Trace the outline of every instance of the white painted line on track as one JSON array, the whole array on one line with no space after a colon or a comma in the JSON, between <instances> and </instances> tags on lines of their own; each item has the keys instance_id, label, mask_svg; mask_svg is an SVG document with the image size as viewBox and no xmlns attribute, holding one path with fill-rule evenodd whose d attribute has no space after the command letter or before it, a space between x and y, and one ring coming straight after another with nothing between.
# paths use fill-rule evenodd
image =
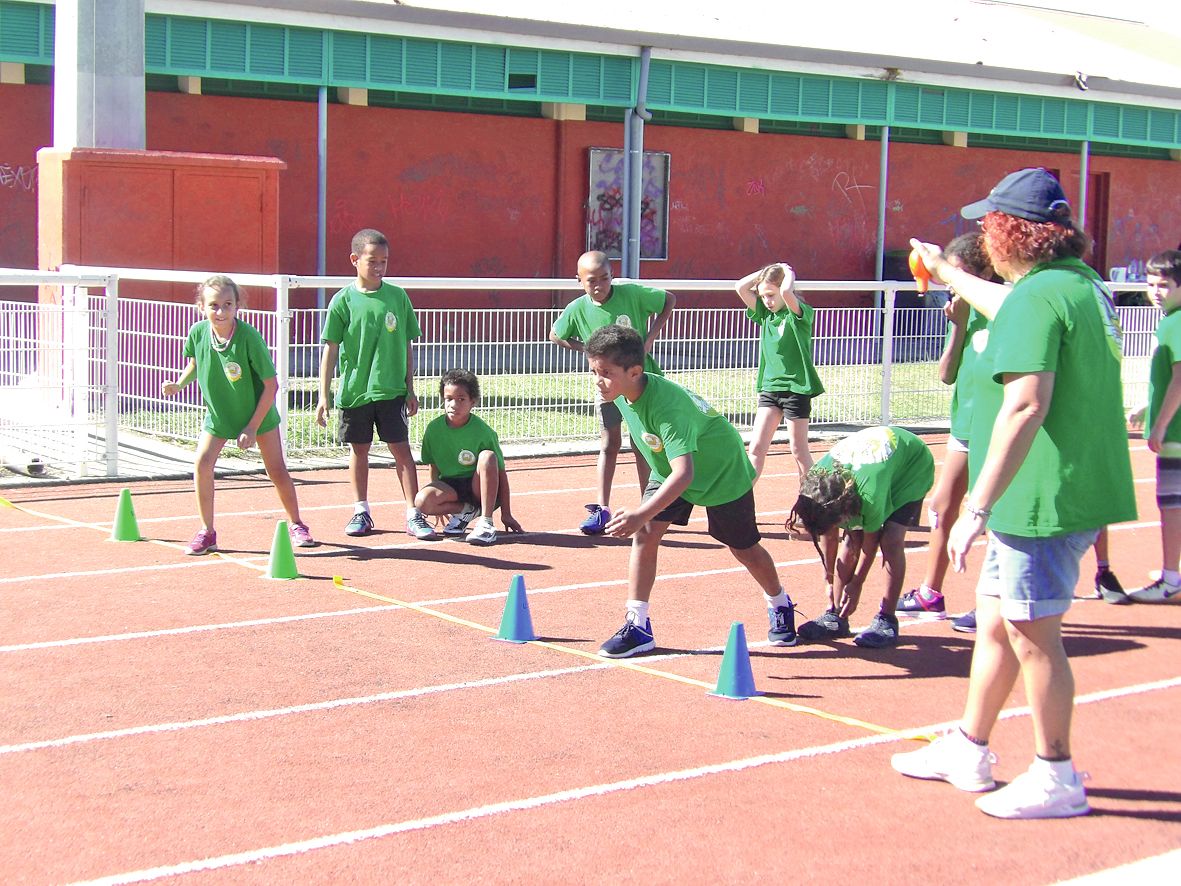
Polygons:
<instances>
[{"instance_id":1,"label":"white painted line on track","mask_svg":"<svg viewBox=\"0 0 1181 886\"><path fill-rule=\"evenodd\" d=\"M430 816L390 823L235 853L115 874L72 884L76 886L115 886L152 881L191 873L218 870L303 854L326 848L337 847L414 831L424 830L619 793L835 754L905 740L909 734L936 732L955 724L948 723L887 735L875 735L851 740L660 773L483 805ZM1179 686L1181 677L1169 680L1077 697L1078 704ZM1022 716L1018 711L1007 712L1001 716Z\"/></svg>"},{"instance_id":2,"label":"white painted line on track","mask_svg":"<svg viewBox=\"0 0 1181 886\"><path fill-rule=\"evenodd\" d=\"M86 637L69 638L0 646L0 654L100 643L128 641L184 634L255 627L318 618L342 617L401 609L406 607L383 605L243 621L211 624ZM627 578L528 589L529 596L578 590L588 590L625 586ZM507 590L487 593L412 602L425 607L450 605L506 598ZM678 581L709 576L743 573L746 569L740 565L704 571L664 574L656 576L656 582ZM818 557L775 562L776 569L818 564ZM1111 531L1129 531L1158 526L1160 522L1119 524L1109 527ZM76 577L95 574L117 574L122 570L106 570L92 573L64 573L53 577ZM201 564L187 562L179 564L153 567L138 567L131 571L176 568ZM906 548L906 556L928 552L928 545ZM427 546L429 542L413 542L406 546ZM985 543L979 539L973 547L981 547ZM759 516L773 515L783 512L767 512ZM19 579L0 579L0 583ZM20 579L30 582L33 578Z\"/></svg>"},{"instance_id":3,"label":"white painted line on track","mask_svg":"<svg viewBox=\"0 0 1181 886\"><path fill-rule=\"evenodd\" d=\"M1058 882L1057 886L1126 886L1130 883L1145 884L1175 884L1178 880L1178 873L1181 869L1181 848L1174 851L1088 874L1072 879Z\"/></svg>"},{"instance_id":4,"label":"white painted line on track","mask_svg":"<svg viewBox=\"0 0 1181 886\"><path fill-rule=\"evenodd\" d=\"M10 745L0 745L0 755L63 747L76 744L142 735L173 732L189 729L268 719L272 718L425 696L450 691L480 688L553 677L613 667L609 661L560 669L514 674L499 677L401 690L360 697L343 698L272 709L264 709L199 719L147 725Z\"/></svg>"}]
</instances>

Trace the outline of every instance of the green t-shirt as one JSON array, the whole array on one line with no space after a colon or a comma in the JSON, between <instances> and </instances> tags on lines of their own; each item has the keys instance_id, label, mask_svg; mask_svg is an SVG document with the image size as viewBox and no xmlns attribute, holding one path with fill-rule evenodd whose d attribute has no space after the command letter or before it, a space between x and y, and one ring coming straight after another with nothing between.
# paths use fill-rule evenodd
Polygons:
<instances>
[{"instance_id":1,"label":"green t-shirt","mask_svg":"<svg viewBox=\"0 0 1181 886\"><path fill-rule=\"evenodd\" d=\"M973 485L985 461L992 431L1003 400L1004 375L1054 372L1054 389L1046 416L1013 480L992 508L989 529L1023 537L1049 537L1093 529L1137 517L1125 421L1121 375L1122 334L1113 304L1095 273L1078 259L1062 259L1038 265L1015 284L993 321L987 346L973 369L975 403L969 451L969 479Z\"/></svg>"},{"instance_id":2,"label":"green t-shirt","mask_svg":"<svg viewBox=\"0 0 1181 886\"><path fill-rule=\"evenodd\" d=\"M562 340L577 339L585 343L595 331L605 326L614 324L634 329L642 338L646 337L651 319L665 308L667 295L665 291L633 283L613 283L607 300L601 305L597 304L585 293L565 308L553 327L554 334ZM651 373L662 374L660 368L650 354L645 354L644 371Z\"/></svg>"},{"instance_id":3,"label":"green t-shirt","mask_svg":"<svg viewBox=\"0 0 1181 886\"><path fill-rule=\"evenodd\" d=\"M862 513L843 524L842 528L879 532L886 520L901 507L924 498L934 484L934 459L927 445L913 433L897 426L865 428L840 440L816 464L816 469L831 470L837 465L850 471L862 502Z\"/></svg>"},{"instance_id":4,"label":"green t-shirt","mask_svg":"<svg viewBox=\"0 0 1181 886\"><path fill-rule=\"evenodd\" d=\"M755 389L760 392L790 392L815 397L825 392L812 360L812 336L815 308L799 300L801 312L799 316L785 306L780 312L770 312L761 300L756 300L755 306L746 311L747 317L760 326L759 362Z\"/></svg>"},{"instance_id":5,"label":"green t-shirt","mask_svg":"<svg viewBox=\"0 0 1181 886\"><path fill-rule=\"evenodd\" d=\"M1157 346L1152 355L1149 380L1149 404L1145 415L1144 436L1150 435L1163 403L1166 392L1172 380L1174 364L1181 362L1181 311L1174 311L1167 314L1160 320L1156 332ZM1163 440L1167 443L1181 443L1181 410L1178 410L1169 423Z\"/></svg>"},{"instance_id":6,"label":"green t-shirt","mask_svg":"<svg viewBox=\"0 0 1181 886\"><path fill-rule=\"evenodd\" d=\"M970 440L973 406L973 385L964 380L972 378L972 368L981 353L987 345L989 320L971 307L966 325L959 367L953 389L951 405L951 436L960 440ZM948 337L953 333L949 328Z\"/></svg>"},{"instance_id":7,"label":"green t-shirt","mask_svg":"<svg viewBox=\"0 0 1181 886\"><path fill-rule=\"evenodd\" d=\"M466 478L474 475L479 454L488 449L495 453L499 467L505 467L497 433L475 414L470 414L467 423L455 429L446 422L446 416L439 416L429 423L424 433L421 448L421 464L434 465L438 470L440 478Z\"/></svg>"},{"instance_id":8,"label":"green t-shirt","mask_svg":"<svg viewBox=\"0 0 1181 886\"><path fill-rule=\"evenodd\" d=\"M207 320L198 321L190 330L183 348L183 356L196 361L196 378L207 410L203 426L205 431L218 438L229 440L236 439L248 424L258 405L265 380L276 376L276 371L267 346L258 330L239 319L227 345L220 351L214 348L211 323ZM280 419L273 404L258 427L257 434L262 434L278 426Z\"/></svg>"},{"instance_id":9,"label":"green t-shirt","mask_svg":"<svg viewBox=\"0 0 1181 886\"><path fill-rule=\"evenodd\" d=\"M335 404L341 408L352 408L369 403L405 396L408 390L406 380L410 342L422 334L406 290L385 281L377 291L369 293L359 291L353 283L338 291L331 300L321 338L324 342L340 342L339 359L340 385Z\"/></svg>"},{"instance_id":10,"label":"green t-shirt","mask_svg":"<svg viewBox=\"0 0 1181 886\"><path fill-rule=\"evenodd\" d=\"M686 454L692 454L694 480L680 496L690 503L707 507L727 503L739 499L753 488L754 469L746 453L742 439L729 421L698 396L661 376L646 374L646 386L640 397L630 404L622 396L615 401L628 425L632 445L641 452L652 468L652 480L663 482L671 473L670 461Z\"/></svg>"}]
</instances>

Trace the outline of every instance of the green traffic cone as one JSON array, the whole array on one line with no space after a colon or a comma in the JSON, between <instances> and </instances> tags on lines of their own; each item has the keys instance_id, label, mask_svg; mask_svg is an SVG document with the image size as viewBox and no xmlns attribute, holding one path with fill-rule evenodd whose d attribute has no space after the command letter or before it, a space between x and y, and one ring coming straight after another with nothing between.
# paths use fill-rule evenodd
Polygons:
<instances>
[{"instance_id":1,"label":"green traffic cone","mask_svg":"<svg viewBox=\"0 0 1181 886\"><path fill-rule=\"evenodd\" d=\"M139 531L129 488L123 488L120 493L110 540L122 542L139 542L142 538Z\"/></svg>"},{"instance_id":2,"label":"green traffic cone","mask_svg":"<svg viewBox=\"0 0 1181 886\"><path fill-rule=\"evenodd\" d=\"M762 694L755 687L745 635L744 626L741 622L733 622L731 628L728 641L723 657L716 689L708 694L731 699L744 699Z\"/></svg>"},{"instance_id":3,"label":"green traffic cone","mask_svg":"<svg viewBox=\"0 0 1181 886\"><path fill-rule=\"evenodd\" d=\"M512 580L498 634L493 639L516 643L525 643L538 639L534 633L522 575L515 575Z\"/></svg>"},{"instance_id":4,"label":"green traffic cone","mask_svg":"<svg viewBox=\"0 0 1181 886\"><path fill-rule=\"evenodd\" d=\"M299 572L297 568L289 534L287 521L281 520L277 522L270 554L267 577L272 579L289 580L299 578Z\"/></svg>"}]
</instances>

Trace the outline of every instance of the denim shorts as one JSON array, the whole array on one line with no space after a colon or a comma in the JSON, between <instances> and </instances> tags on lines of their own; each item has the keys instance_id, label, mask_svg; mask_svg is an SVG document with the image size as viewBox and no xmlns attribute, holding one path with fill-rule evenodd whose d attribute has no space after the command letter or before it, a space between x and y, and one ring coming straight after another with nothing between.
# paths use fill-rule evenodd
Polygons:
<instances>
[{"instance_id":1,"label":"denim shorts","mask_svg":"<svg viewBox=\"0 0 1181 886\"><path fill-rule=\"evenodd\" d=\"M1079 576L1079 561L1096 539L1099 530L1088 530L1052 537L1037 538L1012 535L991 531L977 591L978 595L1000 598L1000 614L1005 620L1013 622L1030 621L1063 614L1070 608Z\"/></svg>"}]
</instances>

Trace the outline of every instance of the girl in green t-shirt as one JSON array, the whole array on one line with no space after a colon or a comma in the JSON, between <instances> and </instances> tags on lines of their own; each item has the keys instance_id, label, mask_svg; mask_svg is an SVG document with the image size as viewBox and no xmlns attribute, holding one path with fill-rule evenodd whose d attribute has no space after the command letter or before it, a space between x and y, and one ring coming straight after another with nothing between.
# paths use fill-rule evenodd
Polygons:
<instances>
[{"instance_id":1,"label":"girl in green t-shirt","mask_svg":"<svg viewBox=\"0 0 1181 886\"><path fill-rule=\"evenodd\" d=\"M758 405L748 453L756 472L756 481L761 474L774 433L785 416L789 423L789 445L795 459L800 480L806 475L813 462L808 445L808 433L812 398L825 392L812 360L812 337L814 309L798 297L794 290L795 272L786 263L776 263L751 273L735 284L736 291L747 308L747 317L760 326L759 359L757 378Z\"/></svg>"},{"instance_id":2,"label":"girl in green t-shirt","mask_svg":"<svg viewBox=\"0 0 1181 886\"><path fill-rule=\"evenodd\" d=\"M494 510L499 508L505 529L510 532L522 533L522 528L511 512L509 481L496 432L471 411L480 399L479 383L475 374L463 369L452 369L442 376L439 387L444 413L427 426L421 446L421 461L430 466L431 482L420 490L413 503L425 516L449 516L443 532L448 536L466 535L468 543L491 544L497 539L492 517Z\"/></svg>"},{"instance_id":3,"label":"girl in green t-shirt","mask_svg":"<svg viewBox=\"0 0 1181 886\"><path fill-rule=\"evenodd\" d=\"M200 555L217 550L217 536L214 526L214 467L227 441L233 438L243 451L257 444L266 469L288 517L291 542L297 547L309 547L315 544L308 527L301 520L294 484L286 466L279 431L279 417L274 405L277 390L276 371L263 338L255 328L236 317L243 300L239 287L228 276L213 276L197 287L197 305L205 317L190 329L183 352L188 361L176 381L161 384L162 395L173 396L196 378L207 411L196 454L194 480L201 528L184 550L187 555Z\"/></svg>"}]
</instances>

